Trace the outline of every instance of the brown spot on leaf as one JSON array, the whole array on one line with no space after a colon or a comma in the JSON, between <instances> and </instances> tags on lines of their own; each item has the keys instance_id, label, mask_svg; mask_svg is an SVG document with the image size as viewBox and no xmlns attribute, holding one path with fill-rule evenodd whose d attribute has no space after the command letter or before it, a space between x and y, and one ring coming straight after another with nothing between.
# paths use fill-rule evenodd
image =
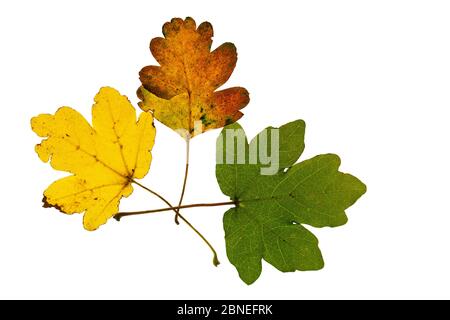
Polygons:
<instances>
[{"instance_id":1,"label":"brown spot on leaf","mask_svg":"<svg viewBox=\"0 0 450 320\"><path fill-rule=\"evenodd\" d=\"M43 204L43 207L46 208L54 208L58 210L63 213L65 213L62 208L62 207L59 206L55 204L56 205L51 204L47 201L47 197L45 195L42 200Z\"/></svg>"}]
</instances>

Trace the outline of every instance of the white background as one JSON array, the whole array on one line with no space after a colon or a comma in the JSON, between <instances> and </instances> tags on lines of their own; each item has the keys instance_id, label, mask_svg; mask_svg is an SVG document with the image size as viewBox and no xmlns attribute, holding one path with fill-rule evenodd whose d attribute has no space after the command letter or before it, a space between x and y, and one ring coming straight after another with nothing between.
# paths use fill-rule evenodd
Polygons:
<instances>
[{"instance_id":1,"label":"white background","mask_svg":"<svg viewBox=\"0 0 450 320\"><path fill-rule=\"evenodd\" d=\"M187 1L1 1L0 8L1 167L0 252L0 298L191 298L307 299L314 298L450 298L450 209L450 144L449 110L450 102L450 4L446 1ZM197 22L210 21L215 28L214 47L226 41L234 41L239 53L238 66L226 86L244 85L252 95L241 123L251 137L268 125L278 125L299 118L307 122L305 159L320 153L332 152L341 155L343 171L353 173L367 184L369 192L347 211L350 221L344 228L312 230L319 238L326 265L323 271L283 274L264 262L261 278L251 286L244 285L226 257L221 220L225 207L184 210L185 215L216 245L222 264L217 268L212 266L210 252L187 226L174 224L171 212L112 221L91 234L83 229L81 215L66 216L52 209L41 209L42 192L51 182L66 174L54 171L38 159L33 146L40 141L30 129L29 118L40 113L52 113L63 104L76 108L89 119L93 97L101 86L114 86L136 103L139 69L154 62L148 48L150 39L160 35L164 21L177 17L193 16ZM157 122L157 138L151 172L143 181L176 203L179 195L184 165L184 141L170 130ZM192 164L185 203L226 201L216 183L214 172L216 130L195 138L192 143ZM164 207L162 203L139 189L121 204L121 209L144 209Z\"/></svg>"}]
</instances>

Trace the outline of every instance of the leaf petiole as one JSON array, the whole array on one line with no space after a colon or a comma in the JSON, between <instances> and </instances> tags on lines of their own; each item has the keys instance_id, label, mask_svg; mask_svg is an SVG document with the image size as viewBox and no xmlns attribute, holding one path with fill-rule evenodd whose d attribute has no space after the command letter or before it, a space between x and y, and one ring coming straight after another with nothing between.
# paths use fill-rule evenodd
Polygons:
<instances>
[{"instance_id":1,"label":"leaf petiole","mask_svg":"<svg viewBox=\"0 0 450 320\"><path fill-rule=\"evenodd\" d=\"M189 158L190 142L190 138L188 135L186 138L186 158L185 171L183 184L181 193L178 205L178 209L176 209L175 213L175 222L178 226L179 222L178 219L180 216L179 212L181 208L179 208L182 204L185 192L187 181L189 169Z\"/></svg>"},{"instance_id":2,"label":"leaf petiole","mask_svg":"<svg viewBox=\"0 0 450 320\"><path fill-rule=\"evenodd\" d=\"M179 218L183 220L201 239L205 242L212 252L213 254L213 262L214 266L218 266L220 263L218 259L217 253L213 246L210 243L185 217L180 214L177 210L181 209L181 207L173 207L168 200L167 200L162 196L156 192L147 187L132 179L131 182L134 183L152 194L156 196L164 202L170 207L162 211L167 211L172 210L177 214ZM119 221L121 217L128 215L132 215L129 213L119 213L114 216L115 219Z\"/></svg>"},{"instance_id":3,"label":"leaf petiole","mask_svg":"<svg viewBox=\"0 0 450 320\"><path fill-rule=\"evenodd\" d=\"M174 210L181 209L193 208L198 207L211 207L222 206L231 205L235 205L239 204L235 201L226 201L228 202L206 203L200 203L196 204L184 205L177 207L171 207L156 209L139 211L125 212L120 212L115 215L114 218L115 219L119 221L122 217L129 216L147 214L152 213L156 213Z\"/></svg>"}]
</instances>

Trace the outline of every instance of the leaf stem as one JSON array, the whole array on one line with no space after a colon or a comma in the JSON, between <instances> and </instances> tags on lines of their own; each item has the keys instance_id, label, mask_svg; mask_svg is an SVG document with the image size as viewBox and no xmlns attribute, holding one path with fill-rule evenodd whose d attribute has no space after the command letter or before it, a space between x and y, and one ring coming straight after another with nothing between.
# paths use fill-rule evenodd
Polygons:
<instances>
[{"instance_id":1,"label":"leaf stem","mask_svg":"<svg viewBox=\"0 0 450 320\"><path fill-rule=\"evenodd\" d=\"M214 248L204 236L183 216L176 211L177 208L172 206L168 200L167 200L162 196L156 192L147 187L132 179L131 182L134 183L152 194L156 196L168 205L170 207L166 210L173 210L178 214L179 218L183 220L201 239L205 242L212 252L213 254L213 262L214 266L218 266L220 263L218 259L217 253L215 249ZM115 219L119 221L122 216L119 213L114 216ZM179 207L178 210L180 209Z\"/></svg>"},{"instance_id":2,"label":"leaf stem","mask_svg":"<svg viewBox=\"0 0 450 320\"><path fill-rule=\"evenodd\" d=\"M187 136L185 142L186 140L186 158L185 171L183 184L181 193L178 205L178 209L176 209L175 214L175 224L179 224L178 218L180 217L179 211L180 211L179 207L183 204L182 203L184 197L187 181L189 169L189 162L190 136Z\"/></svg>"},{"instance_id":3,"label":"leaf stem","mask_svg":"<svg viewBox=\"0 0 450 320\"><path fill-rule=\"evenodd\" d=\"M122 217L135 215L139 215L152 213L156 213L174 210L178 210L183 209L199 207L213 207L218 206L235 205L238 203L234 201L228 201L228 202L206 203L200 203L196 204L184 205L177 207L172 207L156 209L139 211L125 212L120 212L115 215L114 218L119 221Z\"/></svg>"},{"instance_id":4,"label":"leaf stem","mask_svg":"<svg viewBox=\"0 0 450 320\"><path fill-rule=\"evenodd\" d=\"M183 220L201 239L205 242L213 253L213 265L217 267L220 263L216 252L214 248L204 236L182 215L180 214L178 214L179 218Z\"/></svg>"},{"instance_id":5,"label":"leaf stem","mask_svg":"<svg viewBox=\"0 0 450 320\"><path fill-rule=\"evenodd\" d=\"M165 203L170 207L169 210L173 210L173 207L168 200L167 200L162 196L156 192L145 186L133 179L133 180L130 181L135 184L149 192L157 197Z\"/></svg>"}]
</instances>

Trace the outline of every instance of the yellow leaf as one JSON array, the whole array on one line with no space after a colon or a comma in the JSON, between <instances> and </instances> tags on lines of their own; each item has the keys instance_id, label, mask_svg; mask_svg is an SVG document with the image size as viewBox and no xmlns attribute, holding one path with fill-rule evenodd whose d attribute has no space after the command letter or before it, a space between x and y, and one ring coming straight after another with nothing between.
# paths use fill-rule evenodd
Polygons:
<instances>
[{"instance_id":1,"label":"yellow leaf","mask_svg":"<svg viewBox=\"0 0 450 320\"><path fill-rule=\"evenodd\" d=\"M122 197L128 197L133 191L131 184L133 180L143 178L148 172L151 161L151 150L154 144L155 132L152 116L144 111L136 122L136 111L127 98L111 87L103 87L95 97L95 103L92 108L92 126L75 110L69 107L61 107L54 115L42 114L31 120L32 129L39 136L45 138L35 149L41 160L50 163L55 170L67 171L74 175L57 180L44 191L44 207L54 207L67 214L85 212L83 222L85 229L94 230L104 223L118 211L119 202Z\"/></svg>"},{"instance_id":2,"label":"yellow leaf","mask_svg":"<svg viewBox=\"0 0 450 320\"><path fill-rule=\"evenodd\" d=\"M237 60L236 46L228 42L221 45L211 52L213 29L211 23L203 22L197 28L195 21L189 17L184 20L175 18L163 25L164 38L159 37L151 40L150 49L160 66L146 66L140 72L140 78L142 85L138 91L138 95L142 102L138 105L145 111L151 111L156 118L167 126L177 131L185 138L191 137L210 129L219 128L236 121L244 115L239 111L249 103L249 94L245 88L235 87L217 91L228 79L234 70Z\"/></svg>"}]
</instances>

